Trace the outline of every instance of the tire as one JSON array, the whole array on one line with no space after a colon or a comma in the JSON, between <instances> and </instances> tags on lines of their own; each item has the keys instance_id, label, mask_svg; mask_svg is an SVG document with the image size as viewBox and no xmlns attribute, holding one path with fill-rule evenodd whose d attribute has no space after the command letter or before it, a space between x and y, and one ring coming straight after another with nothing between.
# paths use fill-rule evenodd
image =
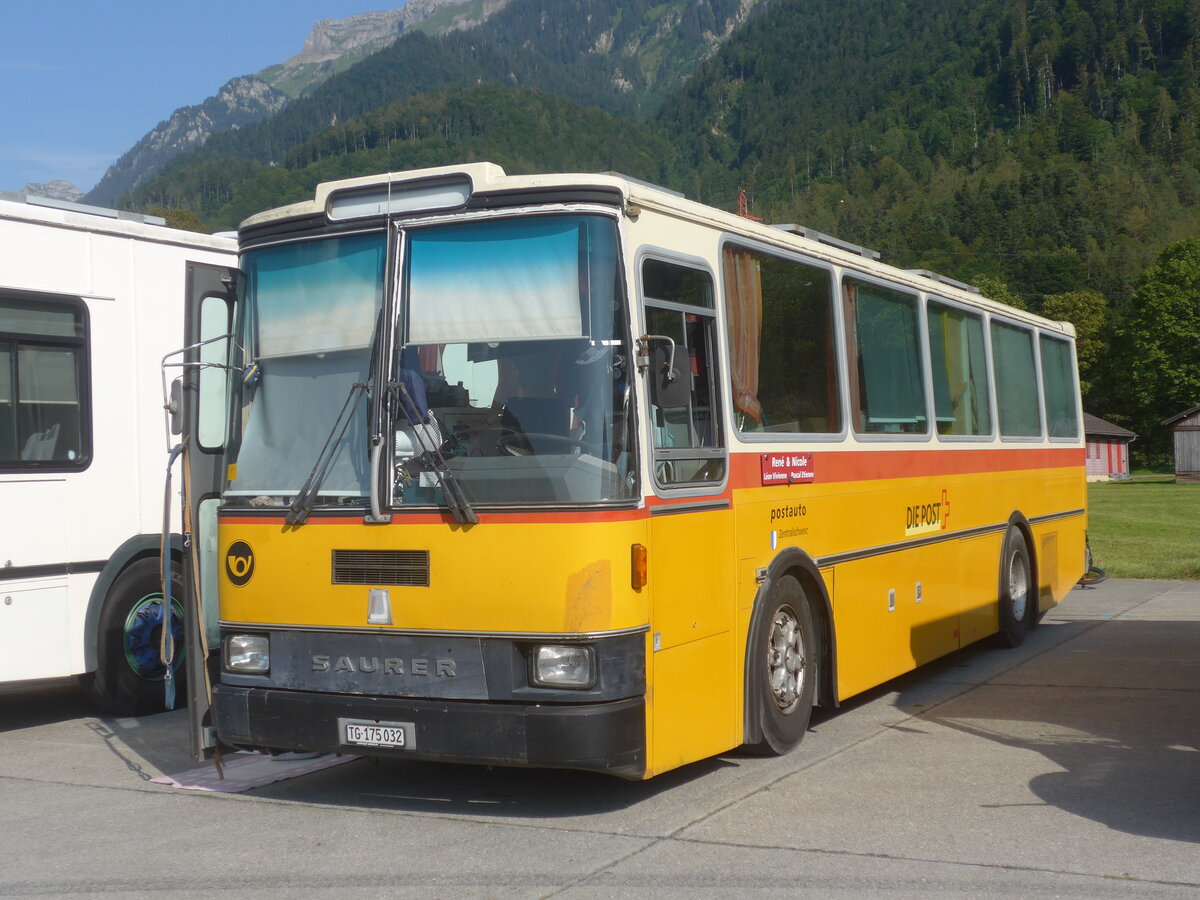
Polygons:
<instances>
[{"instance_id":1,"label":"tire","mask_svg":"<svg viewBox=\"0 0 1200 900\"><path fill-rule=\"evenodd\" d=\"M798 745L806 733L811 716L816 683L819 671L819 638L810 604L800 583L794 576L784 575L776 581L754 620L748 648L747 704L755 704L759 734L747 742L744 749L757 755L783 755Z\"/></svg>"},{"instance_id":2,"label":"tire","mask_svg":"<svg viewBox=\"0 0 1200 900\"><path fill-rule=\"evenodd\" d=\"M165 668L159 660L163 607L159 558L146 558L135 561L116 578L105 599L99 622L97 670L85 679L85 685L94 701L105 710L123 716L137 716L166 710ZM175 636L175 654L171 668L175 686L175 707L186 705L183 628L183 578L179 570L172 565L173 632Z\"/></svg>"},{"instance_id":3,"label":"tire","mask_svg":"<svg viewBox=\"0 0 1200 900\"><path fill-rule=\"evenodd\" d=\"M1029 551L1023 535L1017 528L1010 527L1005 537L1002 550L1000 570L998 610L999 630L996 641L1003 647L1016 647L1023 643L1036 613L1037 595L1033 580L1033 570Z\"/></svg>"}]
</instances>

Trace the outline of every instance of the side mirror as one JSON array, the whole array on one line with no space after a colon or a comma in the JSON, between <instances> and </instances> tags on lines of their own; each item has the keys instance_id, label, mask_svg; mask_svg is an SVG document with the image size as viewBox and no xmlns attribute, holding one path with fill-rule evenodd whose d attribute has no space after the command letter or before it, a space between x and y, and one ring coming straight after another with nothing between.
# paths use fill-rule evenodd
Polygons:
<instances>
[{"instance_id":1,"label":"side mirror","mask_svg":"<svg viewBox=\"0 0 1200 900\"><path fill-rule=\"evenodd\" d=\"M656 406L667 409L687 407L691 400L692 387L690 370L681 372L676 365L675 356L675 347L673 343L655 345L650 354L649 378L651 403Z\"/></svg>"},{"instance_id":2,"label":"side mirror","mask_svg":"<svg viewBox=\"0 0 1200 900\"><path fill-rule=\"evenodd\" d=\"M179 436L182 432L183 415L182 410L182 378L177 377L172 382L170 388L170 398L165 407L168 413L170 434Z\"/></svg>"}]
</instances>

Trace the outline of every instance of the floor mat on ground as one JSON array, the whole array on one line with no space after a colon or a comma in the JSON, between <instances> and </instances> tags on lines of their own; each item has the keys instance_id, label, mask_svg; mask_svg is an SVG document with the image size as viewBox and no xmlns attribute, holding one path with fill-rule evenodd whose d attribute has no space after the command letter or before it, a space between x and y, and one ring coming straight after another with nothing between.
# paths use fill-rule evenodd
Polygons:
<instances>
[{"instance_id":1,"label":"floor mat on ground","mask_svg":"<svg viewBox=\"0 0 1200 900\"><path fill-rule=\"evenodd\" d=\"M359 759L357 756L326 754L310 758L297 758L293 755L272 756L264 753L238 752L224 757L223 764L223 779L214 765L210 764L175 775L166 775L152 779L152 783L168 785L187 790L235 793L311 773Z\"/></svg>"}]
</instances>

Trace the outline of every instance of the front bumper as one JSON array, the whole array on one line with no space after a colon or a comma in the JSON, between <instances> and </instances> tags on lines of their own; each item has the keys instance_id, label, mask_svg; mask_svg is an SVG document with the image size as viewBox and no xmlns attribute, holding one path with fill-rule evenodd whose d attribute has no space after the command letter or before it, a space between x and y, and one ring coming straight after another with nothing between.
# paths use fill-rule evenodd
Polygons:
<instances>
[{"instance_id":1,"label":"front bumper","mask_svg":"<svg viewBox=\"0 0 1200 900\"><path fill-rule=\"evenodd\" d=\"M538 704L368 696L217 685L214 690L214 712L219 739L228 744L276 749L396 756L417 759L500 765L564 768L602 772L632 779L643 779L646 767L645 701L643 697L579 704ZM417 734L416 748L399 750L358 747L341 742L338 718L413 723Z\"/></svg>"}]
</instances>

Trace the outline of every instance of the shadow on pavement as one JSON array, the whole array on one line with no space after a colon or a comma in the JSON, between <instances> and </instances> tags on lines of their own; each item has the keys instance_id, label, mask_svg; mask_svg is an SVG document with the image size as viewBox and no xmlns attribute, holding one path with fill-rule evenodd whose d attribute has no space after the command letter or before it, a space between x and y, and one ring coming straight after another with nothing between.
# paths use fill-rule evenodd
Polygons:
<instances>
[{"instance_id":1,"label":"shadow on pavement","mask_svg":"<svg viewBox=\"0 0 1200 900\"><path fill-rule=\"evenodd\" d=\"M0 733L35 729L56 748L65 752L69 746L99 742L141 781L149 781L160 770L164 772L177 771L192 766L187 747L187 723L183 710L166 711L135 718L119 718L105 712L92 702L76 679L59 679L5 686L0 692ZM57 765L56 749L43 754L46 765Z\"/></svg>"},{"instance_id":2,"label":"shadow on pavement","mask_svg":"<svg viewBox=\"0 0 1200 900\"><path fill-rule=\"evenodd\" d=\"M381 758L377 760L366 759L354 764L253 790L253 795L296 802L395 811L523 818L583 817L629 808L736 762L713 759L676 769L646 782L632 782L597 773L562 770L475 766Z\"/></svg>"},{"instance_id":3,"label":"shadow on pavement","mask_svg":"<svg viewBox=\"0 0 1200 900\"><path fill-rule=\"evenodd\" d=\"M96 716L102 714L91 702L76 679L70 678L10 684L0 689L0 733L51 724L87 716Z\"/></svg>"},{"instance_id":4,"label":"shadow on pavement","mask_svg":"<svg viewBox=\"0 0 1200 900\"><path fill-rule=\"evenodd\" d=\"M921 720L935 722L978 737L1041 754L1063 770L1036 775L1029 784L1033 794L1057 808L1131 834L1200 844L1200 621L1123 620L1115 617L1046 655L918 715Z\"/></svg>"}]
</instances>

